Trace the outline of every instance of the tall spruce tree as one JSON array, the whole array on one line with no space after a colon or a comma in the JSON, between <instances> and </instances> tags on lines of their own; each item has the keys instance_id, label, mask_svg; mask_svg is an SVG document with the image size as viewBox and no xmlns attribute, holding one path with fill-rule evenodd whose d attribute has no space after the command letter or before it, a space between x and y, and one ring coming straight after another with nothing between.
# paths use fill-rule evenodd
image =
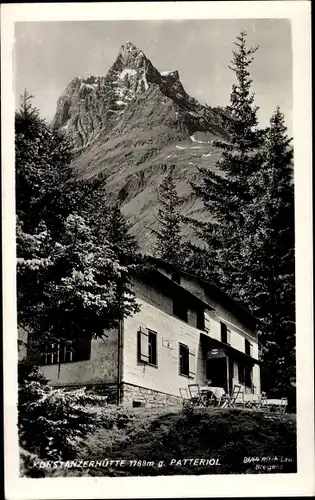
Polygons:
<instances>
[{"instance_id":1,"label":"tall spruce tree","mask_svg":"<svg viewBox=\"0 0 315 500\"><path fill-rule=\"evenodd\" d=\"M295 289L294 248L294 198L293 175L293 152L285 123L284 117L278 106L270 120L270 126L267 132L265 147L265 161L263 167L256 175L257 196L249 206L248 231L252 235L251 248L252 307L256 315L260 320L260 326L263 362L262 369L264 386L269 393L293 395L294 391L295 371Z\"/></svg>"},{"instance_id":2,"label":"tall spruce tree","mask_svg":"<svg viewBox=\"0 0 315 500\"><path fill-rule=\"evenodd\" d=\"M158 212L158 229L156 233L157 238L156 249L156 254L162 259L174 264L180 264L182 257L181 219L180 210L180 203L174 179L174 166L172 165L161 184L158 191L158 201L160 206Z\"/></svg>"},{"instance_id":3,"label":"tall spruce tree","mask_svg":"<svg viewBox=\"0 0 315 500\"><path fill-rule=\"evenodd\" d=\"M129 258L131 259L135 258L135 255L138 248L134 237L130 234L129 227L121 210L120 206L117 202L108 207L105 207L101 197L101 202L97 209L93 211L94 223L98 225L99 234L110 242L120 259L124 260ZM103 197L106 199L106 192Z\"/></svg>"},{"instance_id":4,"label":"tall spruce tree","mask_svg":"<svg viewBox=\"0 0 315 500\"><path fill-rule=\"evenodd\" d=\"M198 233L208 246L208 257L209 269L213 279L217 281L236 299L247 303L250 298L246 296L244 285L247 279L247 273L245 256L248 250L244 233L246 229L247 207L255 195L253 180L255 174L261 167L263 160L261 149L264 134L257 127L258 123L257 114L258 108L254 103L254 95L251 91L252 80L249 71L249 67L253 60L253 55L257 49L252 47L247 48L245 32L241 32L235 43L237 50L233 51L233 57L230 68L235 74L237 83L233 84L230 98L229 113L230 117L226 125L229 136L229 142L217 142L217 146L223 151L218 162L216 171L211 171L205 168L200 169L202 176L202 182L198 185L194 184L193 188L195 192L202 200L209 215L208 221L200 227Z\"/></svg>"},{"instance_id":5,"label":"tall spruce tree","mask_svg":"<svg viewBox=\"0 0 315 500\"><path fill-rule=\"evenodd\" d=\"M262 349L262 386L270 395L293 395L295 357L294 320L294 202L292 176L292 152L282 113L277 109L271 119L268 130L257 130L257 108L254 104L254 95L250 92L251 80L248 68L256 49L246 48L245 34L241 32L231 68L236 74L237 82L232 89L229 109L231 119L228 123L230 140L228 144L221 144L222 155L217 165L219 172L210 172L204 169L202 184L193 187L203 201L209 215L209 221L200 227L199 233L208 244L209 270L212 263L215 272L210 273L228 293L248 306L258 319L258 327Z\"/></svg>"}]
</instances>

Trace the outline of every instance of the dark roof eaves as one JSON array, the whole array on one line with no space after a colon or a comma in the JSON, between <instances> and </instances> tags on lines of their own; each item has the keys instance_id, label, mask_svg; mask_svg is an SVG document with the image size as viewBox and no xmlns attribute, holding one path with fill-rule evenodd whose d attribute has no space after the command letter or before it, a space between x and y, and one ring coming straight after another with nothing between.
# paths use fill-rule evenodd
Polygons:
<instances>
[{"instance_id":1,"label":"dark roof eaves","mask_svg":"<svg viewBox=\"0 0 315 500\"><path fill-rule=\"evenodd\" d=\"M239 310L241 312L251 318L256 324L257 322L257 318L245 307L231 297L219 287L213 283L187 271L162 259L153 257L149 258L154 262L158 262L176 270L182 273L192 277L216 290L234 304Z\"/></svg>"}]
</instances>

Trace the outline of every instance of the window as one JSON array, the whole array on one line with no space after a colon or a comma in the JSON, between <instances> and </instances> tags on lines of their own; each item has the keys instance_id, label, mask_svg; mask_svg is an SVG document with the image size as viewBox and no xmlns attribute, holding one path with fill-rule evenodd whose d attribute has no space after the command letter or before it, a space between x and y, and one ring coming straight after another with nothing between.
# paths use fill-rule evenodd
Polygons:
<instances>
[{"instance_id":1,"label":"window","mask_svg":"<svg viewBox=\"0 0 315 500\"><path fill-rule=\"evenodd\" d=\"M140 327L138 334L138 360L149 364L157 366L157 333L153 331Z\"/></svg>"},{"instance_id":2,"label":"window","mask_svg":"<svg viewBox=\"0 0 315 500\"><path fill-rule=\"evenodd\" d=\"M179 371L181 375L184 375L189 376L189 350L188 346L181 344L179 344Z\"/></svg>"},{"instance_id":3,"label":"window","mask_svg":"<svg viewBox=\"0 0 315 500\"><path fill-rule=\"evenodd\" d=\"M252 369L250 366L246 366L238 365L238 379L239 383L243 384L247 387L251 387L252 385Z\"/></svg>"},{"instance_id":4,"label":"window","mask_svg":"<svg viewBox=\"0 0 315 500\"><path fill-rule=\"evenodd\" d=\"M227 328L226 324L225 324L221 322L221 342L226 343L227 343Z\"/></svg>"},{"instance_id":5,"label":"window","mask_svg":"<svg viewBox=\"0 0 315 500\"><path fill-rule=\"evenodd\" d=\"M239 383L244 384L245 380L244 368L243 366L239 364L238 367L238 379Z\"/></svg>"},{"instance_id":6,"label":"window","mask_svg":"<svg viewBox=\"0 0 315 500\"><path fill-rule=\"evenodd\" d=\"M250 357L251 353L251 346L250 342L246 339L245 340L245 354L249 355Z\"/></svg>"},{"instance_id":7,"label":"window","mask_svg":"<svg viewBox=\"0 0 315 500\"><path fill-rule=\"evenodd\" d=\"M43 359L45 365L50 364L56 364L60 362L60 353L61 349L60 347L60 343L51 343L46 346L44 354Z\"/></svg>"},{"instance_id":8,"label":"window","mask_svg":"<svg viewBox=\"0 0 315 500\"><path fill-rule=\"evenodd\" d=\"M179 374L184 376L191 377L195 375L195 373L193 370L194 364L195 362L194 357L195 359L195 354L191 351L190 351L188 346L183 344L179 343Z\"/></svg>"},{"instance_id":9,"label":"window","mask_svg":"<svg viewBox=\"0 0 315 500\"><path fill-rule=\"evenodd\" d=\"M87 338L83 338L76 341L55 340L55 342L47 344L42 357L42 364L46 365L66 363L86 360L90 359L91 349L91 339Z\"/></svg>"},{"instance_id":10,"label":"window","mask_svg":"<svg viewBox=\"0 0 315 500\"><path fill-rule=\"evenodd\" d=\"M252 386L252 368L248 366L245 366L245 371L244 369L245 375L245 386L250 387Z\"/></svg>"},{"instance_id":11,"label":"window","mask_svg":"<svg viewBox=\"0 0 315 500\"><path fill-rule=\"evenodd\" d=\"M230 344L230 336L231 332L230 331L225 323L221 322L221 342L225 343L226 344Z\"/></svg>"},{"instance_id":12,"label":"window","mask_svg":"<svg viewBox=\"0 0 315 500\"><path fill-rule=\"evenodd\" d=\"M179 273L177 272L176 272L171 275L173 276L171 276L173 281L179 284L180 284L181 280L181 277Z\"/></svg>"},{"instance_id":13,"label":"window","mask_svg":"<svg viewBox=\"0 0 315 500\"><path fill-rule=\"evenodd\" d=\"M180 319L186 322L188 322L188 309L185 303L182 303L184 302L177 299L174 299L173 302L173 314Z\"/></svg>"},{"instance_id":14,"label":"window","mask_svg":"<svg viewBox=\"0 0 315 500\"><path fill-rule=\"evenodd\" d=\"M204 312L203 310L199 310L198 312L197 310L197 329L204 330L205 328L205 319Z\"/></svg>"}]
</instances>

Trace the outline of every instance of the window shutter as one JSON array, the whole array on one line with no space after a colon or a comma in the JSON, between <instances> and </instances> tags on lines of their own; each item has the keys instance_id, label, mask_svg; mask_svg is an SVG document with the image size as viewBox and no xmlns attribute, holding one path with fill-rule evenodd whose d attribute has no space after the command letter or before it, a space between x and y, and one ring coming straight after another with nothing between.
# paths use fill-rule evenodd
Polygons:
<instances>
[{"instance_id":1,"label":"window shutter","mask_svg":"<svg viewBox=\"0 0 315 500\"><path fill-rule=\"evenodd\" d=\"M191 377L195 375L195 352L193 351L189 351L189 376L191 376Z\"/></svg>"},{"instance_id":2,"label":"window shutter","mask_svg":"<svg viewBox=\"0 0 315 500\"><path fill-rule=\"evenodd\" d=\"M149 348L148 339L149 335L147 330L143 328L140 327L138 334L139 338L139 359L142 361L148 362L149 360Z\"/></svg>"},{"instance_id":3,"label":"window shutter","mask_svg":"<svg viewBox=\"0 0 315 500\"><path fill-rule=\"evenodd\" d=\"M204 330L205 328L205 314L203 309L197 311L197 328L201 330Z\"/></svg>"},{"instance_id":4,"label":"window shutter","mask_svg":"<svg viewBox=\"0 0 315 500\"><path fill-rule=\"evenodd\" d=\"M250 342L246 339L245 340L245 354L249 355L250 357L251 355L251 346Z\"/></svg>"},{"instance_id":5,"label":"window shutter","mask_svg":"<svg viewBox=\"0 0 315 500\"><path fill-rule=\"evenodd\" d=\"M210 330L210 317L208 312L205 312L204 317L205 324L205 328L204 328L209 334Z\"/></svg>"},{"instance_id":6,"label":"window shutter","mask_svg":"<svg viewBox=\"0 0 315 500\"><path fill-rule=\"evenodd\" d=\"M231 332L228 328L227 331L227 344L231 345Z\"/></svg>"}]
</instances>

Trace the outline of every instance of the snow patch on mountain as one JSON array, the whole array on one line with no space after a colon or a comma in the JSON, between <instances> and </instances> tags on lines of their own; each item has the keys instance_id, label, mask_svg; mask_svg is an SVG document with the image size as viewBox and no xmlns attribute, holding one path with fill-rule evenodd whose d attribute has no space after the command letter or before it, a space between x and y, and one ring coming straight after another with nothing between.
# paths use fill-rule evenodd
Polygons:
<instances>
[{"instance_id":1,"label":"snow patch on mountain","mask_svg":"<svg viewBox=\"0 0 315 500\"><path fill-rule=\"evenodd\" d=\"M86 88L94 90L96 88L97 84L90 84L82 82L81 81L80 87L80 91L82 88Z\"/></svg>"},{"instance_id":2,"label":"snow patch on mountain","mask_svg":"<svg viewBox=\"0 0 315 500\"><path fill-rule=\"evenodd\" d=\"M142 77L143 83L144 81L145 90L148 90L149 87L146 76L146 71L144 71Z\"/></svg>"},{"instance_id":3,"label":"snow patch on mountain","mask_svg":"<svg viewBox=\"0 0 315 500\"><path fill-rule=\"evenodd\" d=\"M192 142L203 144L209 144L211 143L212 145L213 141L207 141L197 140L193 134L191 137L190 135L190 140L191 138Z\"/></svg>"},{"instance_id":4,"label":"snow patch on mountain","mask_svg":"<svg viewBox=\"0 0 315 500\"><path fill-rule=\"evenodd\" d=\"M127 77L134 76L137 74L137 71L133 69L127 68L125 68L119 75L118 77L122 80L123 80Z\"/></svg>"}]
</instances>

